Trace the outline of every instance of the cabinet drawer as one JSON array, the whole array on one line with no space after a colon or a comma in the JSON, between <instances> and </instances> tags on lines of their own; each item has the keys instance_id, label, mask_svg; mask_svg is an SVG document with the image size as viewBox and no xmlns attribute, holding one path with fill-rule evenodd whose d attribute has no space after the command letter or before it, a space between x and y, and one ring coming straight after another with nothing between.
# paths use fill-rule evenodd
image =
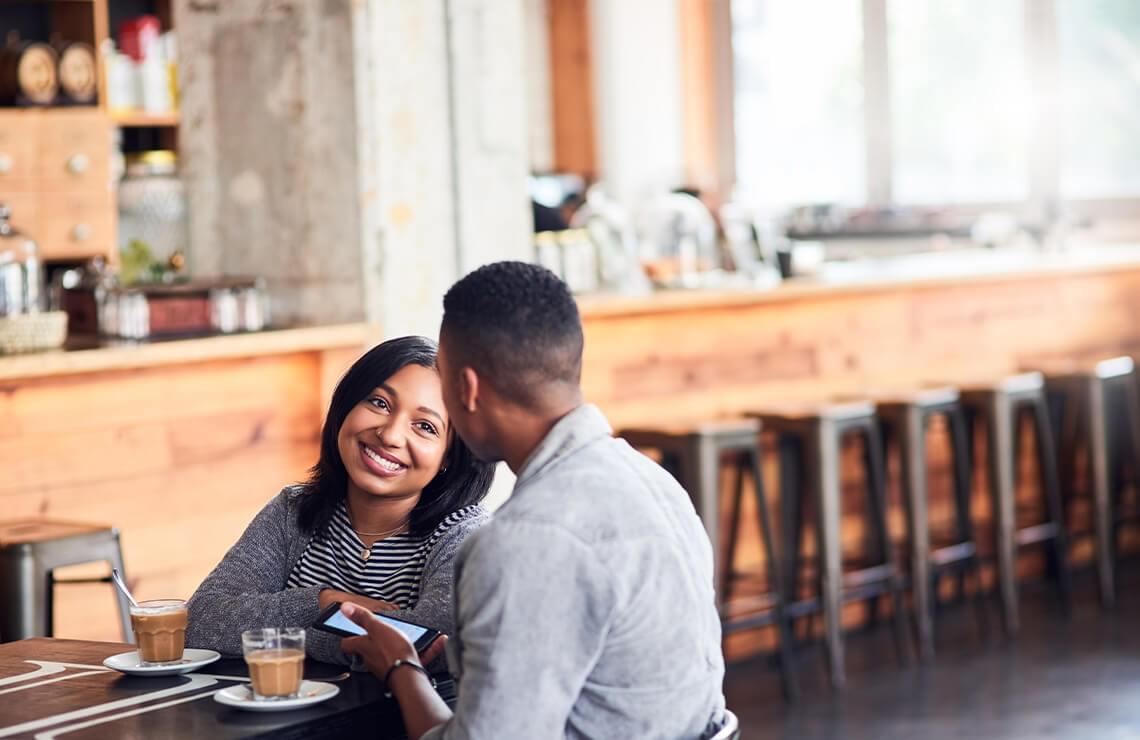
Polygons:
<instances>
[{"instance_id":1,"label":"cabinet drawer","mask_svg":"<svg viewBox=\"0 0 1140 740\"><path fill-rule=\"evenodd\" d=\"M109 193L101 195L84 193L74 194L56 192L39 194L39 232L37 237L44 257L48 259L78 258L111 253L114 248L114 235L115 220L113 199Z\"/></svg>"},{"instance_id":2,"label":"cabinet drawer","mask_svg":"<svg viewBox=\"0 0 1140 740\"><path fill-rule=\"evenodd\" d=\"M70 111L53 111L52 115L44 117L39 137L38 162L39 189L43 191L110 191L110 155L112 144L110 121L99 110L75 110Z\"/></svg>"},{"instance_id":3,"label":"cabinet drawer","mask_svg":"<svg viewBox=\"0 0 1140 740\"><path fill-rule=\"evenodd\" d=\"M7 189L5 183L0 179L0 202L9 207L11 216L10 223L16 230L38 242L40 231L39 195L25 192L14 192Z\"/></svg>"},{"instance_id":4,"label":"cabinet drawer","mask_svg":"<svg viewBox=\"0 0 1140 740\"><path fill-rule=\"evenodd\" d=\"M32 179L37 176L37 149L39 118L36 111L0 111L0 194L15 191L26 191L31 189Z\"/></svg>"}]
</instances>

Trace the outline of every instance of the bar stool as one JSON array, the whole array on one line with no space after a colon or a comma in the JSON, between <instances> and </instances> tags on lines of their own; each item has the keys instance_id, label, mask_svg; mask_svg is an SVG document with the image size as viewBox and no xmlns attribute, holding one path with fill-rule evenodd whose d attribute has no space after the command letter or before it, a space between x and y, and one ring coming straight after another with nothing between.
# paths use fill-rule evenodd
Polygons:
<instances>
[{"instance_id":1,"label":"bar stool","mask_svg":"<svg viewBox=\"0 0 1140 740\"><path fill-rule=\"evenodd\" d=\"M38 519L0 522L0 633L5 641L53 635L53 611L54 569L71 565L104 561L124 573L118 530L112 527ZM134 643L127 599L112 587L118 603L122 634L125 641Z\"/></svg>"},{"instance_id":2,"label":"bar stool","mask_svg":"<svg viewBox=\"0 0 1140 740\"><path fill-rule=\"evenodd\" d=\"M983 629L985 625L985 605L982 595L981 564L971 514L971 472L969 458L969 435L958 391L952 387L922 390L877 401L877 409L887 439L897 438L900 450L903 498L906 507L911 555L911 578L920 657L927 661L934 656L933 619L937 596L936 585L938 576L948 570L956 570L962 578L970 570L975 578L975 601ZM945 420L949 431L955 517L952 543L931 549L928 509L926 437L930 420L941 415Z\"/></svg>"},{"instance_id":3,"label":"bar stool","mask_svg":"<svg viewBox=\"0 0 1140 740\"><path fill-rule=\"evenodd\" d=\"M1053 421L1059 431L1059 454L1062 465L1063 502L1067 505L1080 498L1075 491L1076 457L1081 448L1087 454L1088 490L1093 503L1094 520L1092 532L1070 533L1070 537L1094 535L1096 546L1096 563L1101 603L1106 608L1114 607L1116 598L1115 571L1117 528L1124 522L1118 516L1121 485L1119 470L1124 456L1140 463L1140 397L1133 359L1124 356L1091 363L1068 362L1043 369L1049 401L1056 401Z\"/></svg>"},{"instance_id":4,"label":"bar stool","mask_svg":"<svg viewBox=\"0 0 1140 740\"><path fill-rule=\"evenodd\" d=\"M723 465L727 462L735 477L726 560L719 574L720 591L718 603L724 634L728 634L775 624L777 628L777 639L784 695L791 701L798 694L793 663L790 624L786 613L787 593L783 588L762 477L759 423L754 420L745 419L667 428L626 429L619 434L634 448L656 450L662 454L662 463L689 493L698 514L705 526L715 555L719 554L720 474ZM751 476L768 579L768 591L749 600L756 606L742 618L731 613L729 603L737 573L734 568L744 491L744 478Z\"/></svg>"},{"instance_id":5,"label":"bar stool","mask_svg":"<svg viewBox=\"0 0 1140 740\"><path fill-rule=\"evenodd\" d=\"M1071 579L1067 558L1067 542L1052 429L1047 408L1043 375L1034 372L1005 377L997 381L970 385L962 389L962 404L969 412L980 417L987 430L989 480L995 515L995 540L1003 617L1007 635L1014 636L1019 629L1016 569L1017 548L1039 543L1048 543L1057 583L1058 595L1064 610L1068 612L1071 595ZM1018 420L1022 412L1030 413L1033 419L1037 442L1039 473L1046 513L1046 522L1019 529L1016 519L1016 470L1018 462Z\"/></svg>"},{"instance_id":6,"label":"bar stool","mask_svg":"<svg viewBox=\"0 0 1140 740\"><path fill-rule=\"evenodd\" d=\"M843 602L870 599L889 592L893 602L896 644L901 665L907 662L908 630L903 606L901 577L887 530L883 446L873 404L866 402L825 405L806 409L767 410L752 414L779 436L780 494L784 536L783 579L789 598L788 610L793 618L822 611L832 687L840 690L846 681L841 612ZM863 435L865 442L864 459L867 487L867 515L870 563L855 571L844 573L841 534L841 442L849 434ZM817 598L796 602L805 497L816 506L815 528L819 553ZM807 486L801 484L807 471Z\"/></svg>"}]
</instances>

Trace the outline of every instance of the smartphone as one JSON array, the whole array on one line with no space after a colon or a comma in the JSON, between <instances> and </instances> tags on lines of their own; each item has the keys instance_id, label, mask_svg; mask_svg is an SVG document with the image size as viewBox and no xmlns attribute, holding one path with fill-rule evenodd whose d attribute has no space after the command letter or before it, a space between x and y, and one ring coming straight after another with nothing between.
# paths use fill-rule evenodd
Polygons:
<instances>
[{"instance_id":1,"label":"smartphone","mask_svg":"<svg viewBox=\"0 0 1140 740\"><path fill-rule=\"evenodd\" d=\"M344 637L358 636L365 634L365 630L340 612L341 602L334 602L321 612L313 625L314 628ZM386 624L402 632L413 645L417 652L422 652L440 635L439 631L381 613L372 614Z\"/></svg>"}]
</instances>

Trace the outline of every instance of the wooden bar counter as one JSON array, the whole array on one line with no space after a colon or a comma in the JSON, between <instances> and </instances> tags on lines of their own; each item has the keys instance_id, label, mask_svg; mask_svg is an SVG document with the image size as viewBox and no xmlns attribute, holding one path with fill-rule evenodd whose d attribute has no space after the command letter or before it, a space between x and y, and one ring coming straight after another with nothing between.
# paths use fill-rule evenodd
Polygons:
<instances>
[{"instance_id":1,"label":"wooden bar counter","mask_svg":"<svg viewBox=\"0 0 1140 740\"><path fill-rule=\"evenodd\" d=\"M1140 247L1075 247L1063 254L960 250L839 265L819 278L794 279L770 290L669 291L644 298L591 298L580 301L586 339L583 383L587 397L602 406L616 427L678 419L702 419L754 409L766 403L813 400L1014 371L1026 363L1053 356L1123 352L1140 347Z\"/></svg>"},{"instance_id":2,"label":"wooden bar counter","mask_svg":"<svg viewBox=\"0 0 1140 740\"><path fill-rule=\"evenodd\" d=\"M0 365L0 518L9 519L36 516L110 524L120 528L128 577L139 598L188 597L263 504L286 483L300 480L317 458L320 428L331 388L374 335L368 325L351 324L3 357ZM58 586L55 607L56 636L102 640L119 639L109 584ZM66 570L65 577L102 575L106 568L82 566Z\"/></svg>"}]
</instances>

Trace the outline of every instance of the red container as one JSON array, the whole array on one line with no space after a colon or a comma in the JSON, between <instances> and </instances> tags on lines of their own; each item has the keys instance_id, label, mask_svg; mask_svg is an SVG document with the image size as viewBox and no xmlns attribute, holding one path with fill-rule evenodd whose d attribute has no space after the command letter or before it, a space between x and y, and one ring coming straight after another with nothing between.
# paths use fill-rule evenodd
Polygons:
<instances>
[{"instance_id":1,"label":"red container","mask_svg":"<svg viewBox=\"0 0 1140 740\"><path fill-rule=\"evenodd\" d=\"M143 61L146 56L155 46L161 33L161 26L157 17L149 15L144 15L123 22L120 27L119 34L119 42L120 50L137 62Z\"/></svg>"}]
</instances>

